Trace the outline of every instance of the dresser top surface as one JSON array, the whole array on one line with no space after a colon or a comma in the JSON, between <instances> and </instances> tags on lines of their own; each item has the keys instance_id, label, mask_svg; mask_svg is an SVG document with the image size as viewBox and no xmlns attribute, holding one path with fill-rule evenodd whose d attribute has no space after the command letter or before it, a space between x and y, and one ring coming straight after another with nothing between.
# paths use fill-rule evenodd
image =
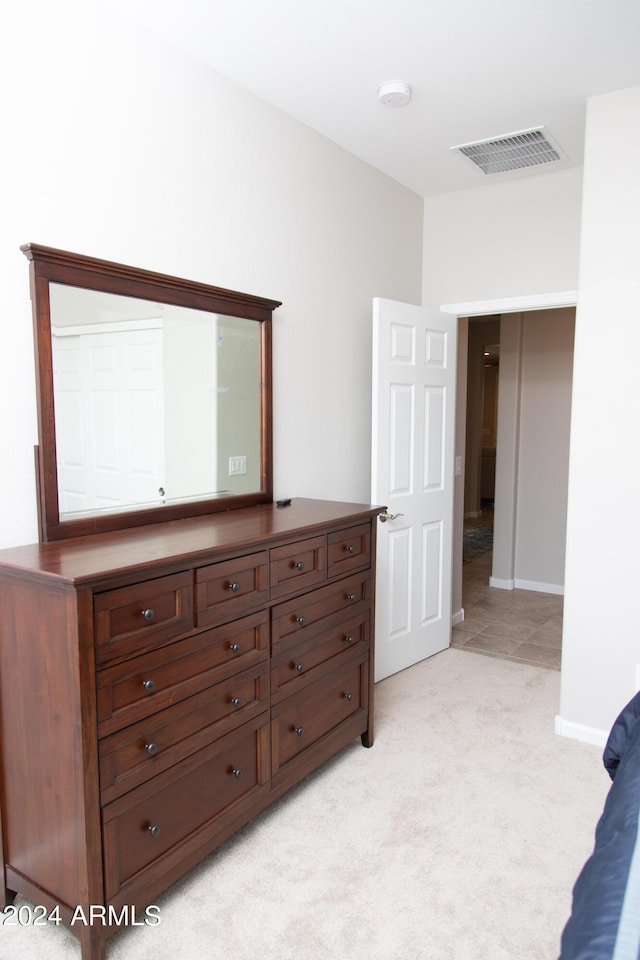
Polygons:
<instances>
[{"instance_id":1,"label":"dresser top surface","mask_svg":"<svg viewBox=\"0 0 640 960\"><path fill-rule=\"evenodd\" d=\"M0 572L23 571L31 575L80 583L132 568L151 572L155 566L192 562L235 550L245 550L264 543L313 532L328 526L360 522L380 512L383 508L363 504L296 498L288 506L280 507L273 503L199 517L149 525L128 530L45 543L37 543L0 550Z\"/></svg>"}]
</instances>

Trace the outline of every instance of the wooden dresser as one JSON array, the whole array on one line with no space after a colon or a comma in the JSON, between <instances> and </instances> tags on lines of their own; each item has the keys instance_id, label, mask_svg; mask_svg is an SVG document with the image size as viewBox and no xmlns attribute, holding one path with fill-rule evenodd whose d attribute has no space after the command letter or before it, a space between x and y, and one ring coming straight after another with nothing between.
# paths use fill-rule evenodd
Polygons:
<instances>
[{"instance_id":1,"label":"wooden dresser","mask_svg":"<svg viewBox=\"0 0 640 960\"><path fill-rule=\"evenodd\" d=\"M5 905L16 893L60 916L81 941L83 960L100 960L123 907L136 908L139 917L156 896L273 800L355 738L373 745L373 590L377 507L296 499L288 506L265 505L133 529L0 551L0 778ZM105 907L92 924L77 920Z\"/></svg>"}]
</instances>

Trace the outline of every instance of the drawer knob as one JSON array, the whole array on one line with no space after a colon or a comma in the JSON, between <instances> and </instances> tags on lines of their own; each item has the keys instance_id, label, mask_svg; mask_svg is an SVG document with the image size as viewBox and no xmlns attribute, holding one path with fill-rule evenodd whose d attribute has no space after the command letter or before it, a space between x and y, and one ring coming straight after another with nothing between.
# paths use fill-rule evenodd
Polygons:
<instances>
[{"instance_id":1,"label":"drawer knob","mask_svg":"<svg viewBox=\"0 0 640 960\"><path fill-rule=\"evenodd\" d=\"M142 616L145 620L145 621L149 622L153 621L155 614L153 608L148 608L143 610L142 611Z\"/></svg>"},{"instance_id":2,"label":"drawer knob","mask_svg":"<svg viewBox=\"0 0 640 960\"><path fill-rule=\"evenodd\" d=\"M351 602L355 602L358 598L359 597L355 594L351 593L346 595L346 599Z\"/></svg>"},{"instance_id":3,"label":"drawer knob","mask_svg":"<svg viewBox=\"0 0 640 960\"><path fill-rule=\"evenodd\" d=\"M299 737L303 736L304 732L304 728L302 727L295 727L294 730L295 734Z\"/></svg>"},{"instance_id":4,"label":"drawer knob","mask_svg":"<svg viewBox=\"0 0 640 960\"><path fill-rule=\"evenodd\" d=\"M305 565L303 561L294 561L292 565L294 569L300 571L304 570Z\"/></svg>"},{"instance_id":5,"label":"drawer knob","mask_svg":"<svg viewBox=\"0 0 640 960\"><path fill-rule=\"evenodd\" d=\"M297 622L301 626L305 624L305 617L303 616L297 616L299 617L295 617L295 622Z\"/></svg>"},{"instance_id":6,"label":"drawer knob","mask_svg":"<svg viewBox=\"0 0 640 960\"><path fill-rule=\"evenodd\" d=\"M239 643L235 642L230 644L230 651L236 654L239 653L241 649L241 645Z\"/></svg>"},{"instance_id":7,"label":"drawer knob","mask_svg":"<svg viewBox=\"0 0 640 960\"><path fill-rule=\"evenodd\" d=\"M298 663L294 665L295 670L299 673L302 673L304 670L304 666L302 663Z\"/></svg>"},{"instance_id":8,"label":"drawer knob","mask_svg":"<svg viewBox=\"0 0 640 960\"><path fill-rule=\"evenodd\" d=\"M143 688L148 692L152 692L155 690L156 684L153 679L147 679L142 682Z\"/></svg>"},{"instance_id":9,"label":"drawer knob","mask_svg":"<svg viewBox=\"0 0 640 960\"><path fill-rule=\"evenodd\" d=\"M239 582L235 581L229 583L228 588L231 592L236 593L240 591L241 587Z\"/></svg>"},{"instance_id":10,"label":"drawer knob","mask_svg":"<svg viewBox=\"0 0 640 960\"><path fill-rule=\"evenodd\" d=\"M354 637L352 636L348 636L344 637L345 642L349 645L352 645L354 642Z\"/></svg>"},{"instance_id":11,"label":"drawer knob","mask_svg":"<svg viewBox=\"0 0 640 960\"><path fill-rule=\"evenodd\" d=\"M159 748L156 742L152 742L144 745L145 750L149 756L153 756L157 754Z\"/></svg>"},{"instance_id":12,"label":"drawer knob","mask_svg":"<svg viewBox=\"0 0 640 960\"><path fill-rule=\"evenodd\" d=\"M231 700L231 704L236 708L241 706L242 702L241 698L239 697L232 697Z\"/></svg>"},{"instance_id":13,"label":"drawer knob","mask_svg":"<svg viewBox=\"0 0 640 960\"><path fill-rule=\"evenodd\" d=\"M235 779L239 779L243 776L243 772L242 768L233 768L231 772L232 772L232 774Z\"/></svg>"},{"instance_id":14,"label":"drawer knob","mask_svg":"<svg viewBox=\"0 0 640 960\"><path fill-rule=\"evenodd\" d=\"M160 832L160 828L158 824L153 824L148 827L148 831L150 836L155 839L159 836Z\"/></svg>"},{"instance_id":15,"label":"drawer knob","mask_svg":"<svg viewBox=\"0 0 640 960\"><path fill-rule=\"evenodd\" d=\"M348 702L352 702L355 696L351 693L347 693L345 694L344 695L344 699L348 701Z\"/></svg>"},{"instance_id":16,"label":"drawer knob","mask_svg":"<svg viewBox=\"0 0 640 960\"><path fill-rule=\"evenodd\" d=\"M354 554L356 552L356 548L354 545L350 544L345 546L345 550L350 554Z\"/></svg>"}]
</instances>

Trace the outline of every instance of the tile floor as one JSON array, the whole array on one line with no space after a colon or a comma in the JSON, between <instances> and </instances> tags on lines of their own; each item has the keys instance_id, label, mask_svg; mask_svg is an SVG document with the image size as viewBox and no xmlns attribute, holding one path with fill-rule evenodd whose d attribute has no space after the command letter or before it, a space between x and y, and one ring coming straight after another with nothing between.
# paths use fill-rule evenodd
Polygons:
<instances>
[{"instance_id":1,"label":"tile floor","mask_svg":"<svg viewBox=\"0 0 640 960\"><path fill-rule=\"evenodd\" d=\"M452 646L491 656L509 659L557 670L560 670L563 602L562 596L516 589L511 591L488 587L491 572L492 554L488 553L463 564L463 595L464 621L452 629Z\"/></svg>"}]
</instances>

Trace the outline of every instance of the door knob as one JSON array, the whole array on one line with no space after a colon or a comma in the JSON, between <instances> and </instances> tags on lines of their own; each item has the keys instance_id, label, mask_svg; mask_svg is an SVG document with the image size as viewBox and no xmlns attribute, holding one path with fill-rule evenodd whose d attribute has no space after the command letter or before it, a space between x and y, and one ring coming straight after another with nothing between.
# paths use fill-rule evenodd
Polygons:
<instances>
[{"instance_id":1,"label":"door knob","mask_svg":"<svg viewBox=\"0 0 640 960\"><path fill-rule=\"evenodd\" d=\"M392 514L385 510L378 515L381 522L385 522L388 520L394 520L405 515L402 513Z\"/></svg>"}]
</instances>

